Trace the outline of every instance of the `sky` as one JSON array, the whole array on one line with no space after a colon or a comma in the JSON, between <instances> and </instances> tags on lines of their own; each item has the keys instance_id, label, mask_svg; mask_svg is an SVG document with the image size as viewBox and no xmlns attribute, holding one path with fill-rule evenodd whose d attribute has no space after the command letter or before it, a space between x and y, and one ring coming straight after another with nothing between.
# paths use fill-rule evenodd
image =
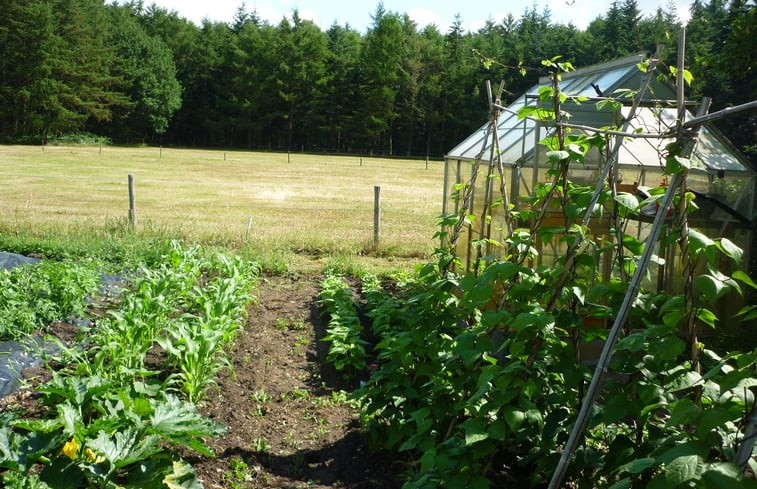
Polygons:
<instances>
[{"instance_id":1,"label":"sky","mask_svg":"<svg viewBox=\"0 0 757 489\"><path fill-rule=\"evenodd\" d=\"M464 2L448 0L383 0L385 10L391 12L406 13L422 28L429 24L435 24L443 34L447 31L459 12L465 30L476 31L490 18L497 22L503 19L510 13L517 19L526 9L536 5L537 11L542 12L545 7L550 9L552 23L571 23L583 30L595 18L609 10L610 0L524 0L486 1L476 0ZM274 25L278 24L284 16L290 17L293 10L297 10L301 18L311 20L326 31L334 22L343 26L347 24L354 29L364 34L371 24L379 0L244 0L247 10L256 11L259 17ZM204 17L212 21L231 22L238 7L242 4L243 0L145 0L145 5L154 4L175 12L199 25ZM645 16L654 13L659 6L664 9L669 2L675 3L678 16L684 23L687 19L690 0L638 0L639 8Z\"/></svg>"}]
</instances>

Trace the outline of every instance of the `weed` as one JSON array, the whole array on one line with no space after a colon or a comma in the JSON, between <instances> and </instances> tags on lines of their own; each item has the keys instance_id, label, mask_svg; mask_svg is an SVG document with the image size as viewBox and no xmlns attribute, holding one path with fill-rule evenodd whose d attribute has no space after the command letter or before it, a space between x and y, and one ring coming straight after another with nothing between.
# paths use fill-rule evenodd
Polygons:
<instances>
[{"instance_id":1,"label":"weed","mask_svg":"<svg viewBox=\"0 0 757 489\"><path fill-rule=\"evenodd\" d=\"M270 444L263 438L254 438L250 446L251 449L256 452L263 453L267 452L270 448Z\"/></svg>"},{"instance_id":2,"label":"weed","mask_svg":"<svg viewBox=\"0 0 757 489\"><path fill-rule=\"evenodd\" d=\"M263 404L267 403L271 401L272 397L264 391L257 391L252 394L251 395L251 400L256 403Z\"/></svg>"},{"instance_id":3,"label":"weed","mask_svg":"<svg viewBox=\"0 0 757 489\"><path fill-rule=\"evenodd\" d=\"M285 394L293 400L299 400L301 399L306 400L310 398L310 394L308 390L306 389L295 389Z\"/></svg>"}]
</instances>

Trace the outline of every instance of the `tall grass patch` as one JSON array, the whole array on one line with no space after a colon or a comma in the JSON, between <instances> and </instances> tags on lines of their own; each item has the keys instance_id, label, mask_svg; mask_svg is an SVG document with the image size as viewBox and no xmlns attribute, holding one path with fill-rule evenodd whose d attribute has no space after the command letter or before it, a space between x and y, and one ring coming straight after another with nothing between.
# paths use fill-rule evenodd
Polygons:
<instances>
[{"instance_id":1,"label":"tall grass patch","mask_svg":"<svg viewBox=\"0 0 757 489\"><path fill-rule=\"evenodd\" d=\"M128 174L136 176L136 232L212 245L253 250L263 255L280 256L283 245L287 254L303 254L315 259L334 254L370 255L410 260L429 257L434 244L435 220L441 206L443 169L442 163L407 160L359 157L149 148L78 146L54 147L0 146L0 156L6 164L0 174L2 179L0 232L42 236L66 233L123 236L128 227ZM373 244L374 186L381 186L381 238L378 248Z\"/></svg>"}]
</instances>

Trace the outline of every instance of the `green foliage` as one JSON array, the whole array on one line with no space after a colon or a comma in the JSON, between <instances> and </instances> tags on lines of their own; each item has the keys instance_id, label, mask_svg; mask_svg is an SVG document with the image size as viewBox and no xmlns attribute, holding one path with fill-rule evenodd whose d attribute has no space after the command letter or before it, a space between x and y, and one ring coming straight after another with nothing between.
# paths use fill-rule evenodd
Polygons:
<instances>
[{"instance_id":1,"label":"green foliage","mask_svg":"<svg viewBox=\"0 0 757 489\"><path fill-rule=\"evenodd\" d=\"M642 17L637 0L612 1L584 30L533 5L497 20L491 19L476 31L464 31L462 17L445 26L418 26L407 14L378 7L366 34L336 23L323 32L296 12L272 24L242 6L233 22L206 22L198 26L168 9L136 2L117 3L32 0L21 2L6 0L0 3L6 23L0 33L0 135L5 140L39 143L47 137L84 130L119 141L144 141L196 146L229 146L266 149L442 155L485 120L487 103L483 98L485 80L505 81L505 104L532 86L543 72L541 61L562 53L564 62L584 66L639 52L654 53L658 44L664 45L663 60L667 66L675 66L677 36L681 24L673 1ZM687 59L694 79L692 100L705 95L714 96L714 110L754 99L754 57L750 55L755 12L746 1L696 1L689 13ZM740 123L725 123L740 148L751 144L751 124L742 117Z\"/></svg>"},{"instance_id":2,"label":"green foliage","mask_svg":"<svg viewBox=\"0 0 757 489\"><path fill-rule=\"evenodd\" d=\"M152 133L162 134L166 132L170 120L175 112L181 105L181 86L176 77L176 69L171 52L162 39L147 34L145 30L130 13L129 9L113 6L109 9L112 24L110 41L114 48L117 58L115 70L123 79L126 93L130 101L129 107L116 117L113 126L114 136L123 141L137 140L142 141Z\"/></svg>"},{"instance_id":3,"label":"green foliage","mask_svg":"<svg viewBox=\"0 0 757 489\"><path fill-rule=\"evenodd\" d=\"M222 434L226 428L199 415L194 404L205 395L219 369L229 366L226 349L234 339L246 316L246 305L259 270L255 264L217 254L206 255L203 249L169 241L155 253L155 264L150 268L140 266L136 278L107 318L100 320L92 334L89 349L83 352L77 348L65 350L62 358L73 363L65 370L55 373L52 381L39 387L46 414L36 419L26 419L12 413L5 413L0 431L0 466L6 469L0 476L7 487L167 487L202 488L190 465L180 459L177 450L192 450L206 456L214 456L203 438ZM166 358L164 366L146 363L147 353L162 345ZM62 264L54 277L69 277L63 272L77 267ZM69 296L56 292L55 298L63 303ZM165 376L160 375L150 367L164 369ZM185 395L181 399L172 390Z\"/></svg>"},{"instance_id":4,"label":"green foliage","mask_svg":"<svg viewBox=\"0 0 757 489\"><path fill-rule=\"evenodd\" d=\"M360 336L363 329L354 304L351 290L341 276L330 274L321 282L321 291L319 295L319 303L329 318L326 334L322 340L329 343L329 349L326 360L333 365L337 370L342 371L347 378L352 378L361 373L366 366L366 354L365 347L367 343Z\"/></svg>"},{"instance_id":5,"label":"green foliage","mask_svg":"<svg viewBox=\"0 0 757 489\"><path fill-rule=\"evenodd\" d=\"M96 262L82 262L78 264L63 263L52 261L44 261L40 263L16 267L10 270L0 270L0 339L6 340L11 339L19 340L38 330L44 331L49 323L55 321L69 321L76 318L83 318L87 308L87 299L95 295L101 282Z\"/></svg>"},{"instance_id":6,"label":"green foliage","mask_svg":"<svg viewBox=\"0 0 757 489\"><path fill-rule=\"evenodd\" d=\"M514 471L531 473L531 484L543 484L555 469L576 420L575 409L584 402L594 402L580 446L571 456L565 484L580 487L752 487L734 462L736 447L742 442L745 418L752 408L757 372L757 351L733 351L722 357L706 347L698 333L699 326L719 327L720 320L711 309L716 302L755 283L743 271L727 275L724 261L741 262L742 251L726 238L710 238L694 228L680 234L686 214L676 206L674 224L655 242L625 233L628 223L639 218L640 211L669 189L661 187L642 203L636 195L601 191L597 194L600 211L612 216L612 240L597 235L581 223L594 190L568 181L568 165L581 165L589 148L603 146L601 138L574 135L560 128L546 140L549 180L525 200L509 235L499 243L487 240L501 258L483 257L470 271L458 272L453 268L455 245L438 251L438 262L424 267L409 288L387 293L375 277L363 276L363 291L375 338L376 370L355 396L362 404L362 420L377 446L407 454L413 465L406 487L489 487L490 478L506 464ZM690 268L691 287L678 296L631 280L644 253L658 247L678 246L698 268ZM616 319L621 313L621 303L630 304L630 322L614 347L608 371L594 373L608 377L598 398L583 397L592 375L581 353L586 345L607 339L607 329L593 325L596 318ZM566 251L552 263L537 265L537 241L559 243ZM561 120L559 87L542 92L543 102L555 101L544 120ZM667 167L668 174L688 172L688 161L672 148ZM555 71L553 79L573 67L553 59L544 64ZM546 213L555 211L563 220L562 225L543 226ZM693 194L678 191L678 206L693 205ZM469 222L467 203L461 203L463 210L456 220ZM754 314L749 306L741 314Z\"/></svg>"}]
</instances>

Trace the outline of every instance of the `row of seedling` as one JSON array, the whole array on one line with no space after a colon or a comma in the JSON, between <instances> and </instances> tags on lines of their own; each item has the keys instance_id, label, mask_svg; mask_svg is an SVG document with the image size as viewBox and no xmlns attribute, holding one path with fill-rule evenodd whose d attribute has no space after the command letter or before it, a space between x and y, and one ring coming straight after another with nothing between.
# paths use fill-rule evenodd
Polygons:
<instances>
[{"instance_id":1,"label":"row of seedling","mask_svg":"<svg viewBox=\"0 0 757 489\"><path fill-rule=\"evenodd\" d=\"M183 447L207 456L214 455L202 437L221 435L226 428L201 416L194 407L208 392L219 370L230 366L227 350L242 327L258 272L257 265L219 255L207 256L200 247L185 247L172 241L166 245L157 266L141 268L116 307L91 329L87 349L67 348L57 361L68 366L54 372L52 381L39 387L41 413L29 418L18 412L4 413L0 430L0 474L6 487L98 487L152 487L191 488L202 487L191 466L178 457L177 449Z\"/></svg>"},{"instance_id":2,"label":"row of seedling","mask_svg":"<svg viewBox=\"0 0 757 489\"><path fill-rule=\"evenodd\" d=\"M319 295L319 302L324 312L329 318L326 334L322 340L329 343L329 348L326 360L349 378L364 370L366 366L366 348L367 342L360 337L363 330L356 306L353 301L353 294L349 286L340 275L328 274L321 284L321 291Z\"/></svg>"}]
</instances>

